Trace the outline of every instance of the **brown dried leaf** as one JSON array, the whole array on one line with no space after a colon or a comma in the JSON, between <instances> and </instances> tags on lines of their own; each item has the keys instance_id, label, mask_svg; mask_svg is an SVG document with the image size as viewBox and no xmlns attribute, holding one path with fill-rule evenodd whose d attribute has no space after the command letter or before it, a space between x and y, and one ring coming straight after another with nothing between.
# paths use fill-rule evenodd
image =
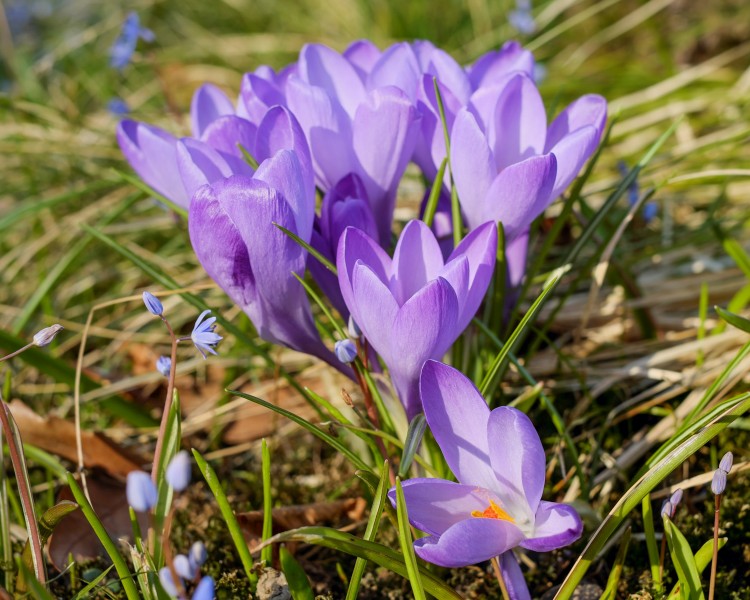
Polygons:
<instances>
[{"instance_id":1,"label":"brown dried leaf","mask_svg":"<svg viewBox=\"0 0 750 600\"><path fill-rule=\"evenodd\" d=\"M20 400L13 400L10 404L10 408L24 442L31 444L51 453L75 462L77 462L75 427L72 422L53 416L43 417L37 414ZM131 471L139 469L149 461L131 450L127 450L119 446L102 434L82 431L82 440L84 464L87 468L100 468L115 477L124 478Z\"/></svg>"}]
</instances>

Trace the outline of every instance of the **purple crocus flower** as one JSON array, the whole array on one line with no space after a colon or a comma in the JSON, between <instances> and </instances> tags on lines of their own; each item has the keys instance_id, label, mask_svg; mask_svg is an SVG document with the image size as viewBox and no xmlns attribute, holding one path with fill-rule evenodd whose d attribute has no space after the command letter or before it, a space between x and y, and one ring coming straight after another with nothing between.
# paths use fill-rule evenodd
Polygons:
<instances>
[{"instance_id":1,"label":"purple crocus flower","mask_svg":"<svg viewBox=\"0 0 750 600\"><path fill-rule=\"evenodd\" d=\"M297 74L290 75L286 84L286 98L288 106L299 120L310 146L317 185L327 191L348 174L355 173L361 178L377 225L381 244L388 245L390 238L397 187L412 154L418 131L416 110L407 95L397 87L389 86L368 90L356 67L344 57L328 47L313 44L304 46L297 64Z\"/></svg>"},{"instance_id":2,"label":"purple crocus flower","mask_svg":"<svg viewBox=\"0 0 750 600\"><path fill-rule=\"evenodd\" d=\"M598 145L606 118L606 100L596 95L583 96L567 107L548 128L542 99L531 78L523 74L515 74L500 86L483 89L474 94L468 106L459 112L452 130L451 145L451 167L464 214L470 229L490 220L502 221L508 241L512 241L524 233L532 222L572 181Z\"/></svg>"},{"instance_id":3,"label":"purple crocus flower","mask_svg":"<svg viewBox=\"0 0 750 600\"><path fill-rule=\"evenodd\" d=\"M424 364L420 379L420 389L425 416L432 432L458 482L429 478L418 478L405 481L403 487L410 523L429 535L414 541L415 552L424 560L446 567L459 567L474 564L501 555L507 585L514 588L512 598L529 598L523 577L510 550L517 546L539 552L550 551L570 544L582 535L582 523L576 511L568 505L541 500L545 482L545 455L539 436L529 418L518 409L502 406L491 411L475 386L458 370L431 359ZM396 496L393 488L388 494L395 507Z\"/></svg>"},{"instance_id":4,"label":"purple crocus flower","mask_svg":"<svg viewBox=\"0 0 750 600\"><path fill-rule=\"evenodd\" d=\"M186 208L189 206L191 194L186 190L178 165L177 138L159 127L127 119L120 122L117 129L117 139L124 156L142 180L158 192L178 205ZM234 113L231 101L215 86L206 83L195 92L191 108L192 131L197 138L219 137L218 133L209 126L219 118ZM235 143L232 151L239 153Z\"/></svg>"},{"instance_id":5,"label":"purple crocus flower","mask_svg":"<svg viewBox=\"0 0 750 600\"><path fill-rule=\"evenodd\" d=\"M440 359L473 318L489 285L494 267L497 242L496 226L491 222L477 228L464 239L445 262L433 233L423 222L417 220L408 222L399 239L392 260L373 239L358 229L350 227L345 230L339 242L337 264L340 287L346 304L365 337L387 365L396 389L410 419L421 411L418 384L420 370L427 359Z\"/></svg>"},{"instance_id":6,"label":"purple crocus flower","mask_svg":"<svg viewBox=\"0 0 750 600\"><path fill-rule=\"evenodd\" d=\"M236 112L238 116L255 123L259 122L270 108L277 105L286 106L286 84L290 75L296 73L296 63L286 67L277 73L270 67L264 65L257 68L254 72L245 74L242 80Z\"/></svg>"}]
</instances>

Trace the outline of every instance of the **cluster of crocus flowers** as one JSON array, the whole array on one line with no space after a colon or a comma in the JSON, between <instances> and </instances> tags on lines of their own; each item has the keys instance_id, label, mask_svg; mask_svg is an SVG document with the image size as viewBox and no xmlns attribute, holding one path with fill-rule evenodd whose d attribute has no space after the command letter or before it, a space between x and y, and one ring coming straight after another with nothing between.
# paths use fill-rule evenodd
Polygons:
<instances>
[{"instance_id":1,"label":"cluster of crocus flowers","mask_svg":"<svg viewBox=\"0 0 750 600\"><path fill-rule=\"evenodd\" d=\"M244 76L237 103L209 83L196 90L191 107L191 135L180 138L152 125L124 119L116 135L126 158L146 183L187 212L190 240L204 270L250 318L262 339L316 356L349 374L340 346L338 353L319 336L308 297L298 279L308 271L344 320L353 315L369 344L388 367L400 399L410 417L421 411L417 383L419 370L426 359L440 359L468 325L481 304L495 265L497 222L503 225L511 284L518 284L523 277L530 224L570 184L599 144L606 117L606 101L591 94L572 102L548 127L545 109L534 81L535 63L532 54L513 41L465 66L429 42L397 43L383 50L362 39L340 53L319 43L304 46L296 62L277 72L265 65ZM423 223L408 223L390 259L397 191L408 163L416 163L429 185L442 187L445 198L453 181L468 236L458 247L437 244ZM338 267L338 278L306 250L309 246ZM435 183L439 167L449 159L451 176ZM446 223L435 221L435 231L443 236ZM450 153L444 135L444 124L450 135ZM318 212L315 194L323 198Z\"/></svg>"}]
</instances>

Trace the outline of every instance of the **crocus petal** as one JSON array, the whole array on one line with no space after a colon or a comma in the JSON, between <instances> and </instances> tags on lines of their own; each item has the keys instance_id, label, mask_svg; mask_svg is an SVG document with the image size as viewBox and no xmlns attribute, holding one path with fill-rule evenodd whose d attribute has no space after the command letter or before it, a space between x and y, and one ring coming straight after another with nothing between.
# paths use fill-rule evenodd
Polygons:
<instances>
[{"instance_id":1,"label":"crocus petal","mask_svg":"<svg viewBox=\"0 0 750 600\"><path fill-rule=\"evenodd\" d=\"M358 161L358 167L355 171L363 180L378 227L381 244L387 245L390 240L392 222L397 187L412 154L416 140L417 128L416 113L412 104L403 92L393 87L385 87L373 91L368 94L366 101L359 105L352 123L352 146Z\"/></svg>"},{"instance_id":2,"label":"crocus petal","mask_svg":"<svg viewBox=\"0 0 750 600\"><path fill-rule=\"evenodd\" d=\"M417 109L420 116L420 127L421 133L418 137L414 152L413 160L422 170L426 178L434 179L440 164L446 155L445 137L432 75L424 75L418 92ZM439 80L437 83L443 103L443 109L448 132L452 129L456 115L464 104ZM446 178L443 185L450 185Z\"/></svg>"},{"instance_id":3,"label":"crocus petal","mask_svg":"<svg viewBox=\"0 0 750 600\"><path fill-rule=\"evenodd\" d=\"M482 512L489 506L489 492L469 485L464 485L442 479L428 478L414 478L403 482L402 486L410 523L422 531L438 537L453 525L470 517L472 511ZM391 502L396 508L396 491L394 487L387 493Z\"/></svg>"},{"instance_id":4,"label":"crocus petal","mask_svg":"<svg viewBox=\"0 0 750 600\"><path fill-rule=\"evenodd\" d=\"M524 74L519 73L512 76L504 87L495 107L492 125L487 131L489 143L492 148L498 170L530 157L542 154L545 146L547 124L545 107L538 90L532 79Z\"/></svg>"},{"instance_id":5,"label":"crocus petal","mask_svg":"<svg viewBox=\"0 0 750 600\"><path fill-rule=\"evenodd\" d=\"M489 52L478 59L469 69L469 78L474 89L496 84L502 78L515 71L520 71L532 77L534 73L534 66L535 62L532 53L523 49L519 43L514 41L505 42L501 50Z\"/></svg>"},{"instance_id":6,"label":"crocus petal","mask_svg":"<svg viewBox=\"0 0 750 600\"><path fill-rule=\"evenodd\" d=\"M426 561L449 568L467 566L488 560L514 547L523 539L523 535L519 529L508 521L496 519L470 518L454 525L439 537L433 536L421 538L415 541L414 546L416 554Z\"/></svg>"},{"instance_id":7,"label":"crocus petal","mask_svg":"<svg viewBox=\"0 0 750 600\"><path fill-rule=\"evenodd\" d=\"M411 46L404 41L393 45L383 52L380 58L372 68L367 82L370 89L374 89L386 86L394 86L403 91L412 102L415 100L417 88L421 78L422 72L416 56Z\"/></svg>"},{"instance_id":8,"label":"crocus petal","mask_svg":"<svg viewBox=\"0 0 750 600\"><path fill-rule=\"evenodd\" d=\"M500 567L504 583L510 600L531 600L531 596L526 582L517 559L511 550L507 550L500 558Z\"/></svg>"},{"instance_id":9,"label":"crocus petal","mask_svg":"<svg viewBox=\"0 0 750 600\"><path fill-rule=\"evenodd\" d=\"M252 175L252 170L247 164L243 167L241 161L235 161L234 165L240 171L236 173L225 158L215 150L203 142L190 138L185 138L177 143L177 163L184 187L192 197L199 188L206 184L210 184L221 179L229 177L233 174L241 174Z\"/></svg>"},{"instance_id":10,"label":"crocus petal","mask_svg":"<svg viewBox=\"0 0 750 600\"><path fill-rule=\"evenodd\" d=\"M391 293L383 282L373 271L370 267L358 260L354 267L352 275L352 295L354 299L354 305L348 305L353 317L365 336L376 351L386 357L390 356L389 347L391 342L390 335L390 326L394 321L398 312L398 306Z\"/></svg>"},{"instance_id":11,"label":"crocus petal","mask_svg":"<svg viewBox=\"0 0 750 600\"><path fill-rule=\"evenodd\" d=\"M455 185L466 221L470 229L474 229L488 220L495 220L485 218L487 198L487 194L495 178L497 172L489 145L474 115L466 109L462 109L456 117L451 136L451 167Z\"/></svg>"},{"instance_id":12,"label":"crocus petal","mask_svg":"<svg viewBox=\"0 0 750 600\"><path fill-rule=\"evenodd\" d=\"M383 284L387 288L391 270L391 259L379 245L370 237L360 230L353 227L347 227L339 239L336 258L336 263L340 287L345 302L350 311L355 315L357 301L354 296L352 283L355 264L360 260L370 267Z\"/></svg>"},{"instance_id":13,"label":"crocus petal","mask_svg":"<svg viewBox=\"0 0 750 600\"><path fill-rule=\"evenodd\" d=\"M539 436L529 418L519 410L509 407L500 407L493 410L490 414L487 427L487 433L490 459L497 481L493 489L504 492L499 495L504 499L509 493L514 495L509 505L513 508L526 508L519 503L525 502L530 509L532 519L539 505L544 488L546 464L544 452ZM527 515L510 512L518 520Z\"/></svg>"},{"instance_id":14,"label":"crocus petal","mask_svg":"<svg viewBox=\"0 0 750 600\"><path fill-rule=\"evenodd\" d=\"M407 224L398 240L394 253L391 280L389 286L399 305L403 304L430 281L437 278L444 266L441 252L434 235L424 222L417 220L412 220Z\"/></svg>"},{"instance_id":15,"label":"crocus petal","mask_svg":"<svg viewBox=\"0 0 750 600\"><path fill-rule=\"evenodd\" d=\"M123 120L117 126L117 140L126 159L139 176L151 187L180 206L189 207L190 197L186 192L179 171L177 163L177 139L165 131L153 126L129 120Z\"/></svg>"},{"instance_id":16,"label":"crocus petal","mask_svg":"<svg viewBox=\"0 0 750 600\"><path fill-rule=\"evenodd\" d=\"M255 281L246 247L235 225L221 205L213 187L206 185L197 191L190 206L188 222L188 226L191 243L198 259L206 272L225 292L232 300L244 310L257 301Z\"/></svg>"},{"instance_id":17,"label":"crocus petal","mask_svg":"<svg viewBox=\"0 0 750 600\"><path fill-rule=\"evenodd\" d=\"M301 78L311 85L322 88L332 98L337 100L351 117L364 97L365 93L364 85L357 72L351 64L342 56L330 48L321 44L308 44L301 50L298 64L299 74Z\"/></svg>"},{"instance_id":18,"label":"crocus petal","mask_svg":"<svg viewBox=\"0 0 750 600\"><path fill-rule=\"evenodd\" d=\"M505 252L505 258L507 266L508 280L510 287L514 288L520 284L525 274L529 240L529 229L520 234L506 245Z\"/></svg>"},{"instance_id":19,"label":"crocus petal","mask_svg":"<svg viewBox=\"0 0 750 600\"><path fill-rule=\"evenodd\" d=\"M255 123L259 123L269 108L276 105L285 105L285 99L283 93L275 83L254 73L248 73L243 76L237 108L237 115Z\"/></svg>"},{"instance_id":20,"label":"crocus petal","mask_svg":"<svg viewBox=\"0 0 750 600\"><path fill-rule=\"evenodd\" d=\"M460 256L467 257L469 268L469 279L468 294L463 300L457 329L464 330L476 313L485 295L493 274L496 261L497 243L497 228L494 222L487 222L476 228L467 235L449 257L448 263Z\"/></svg>"},{"instance_id":21,"label":"crocus petal","mask_svg":"<svg viewBox=\"0 0 750 600\"><path fill-rule=\"evenodd\" d=\"M592 126L598 131L600 136L603 131L607 116L607 102L602 96L591 94L582 96L567 107L554 119L547 132L546 146L545 151L549 151L567 135L583 127Z\"/></svg>"},{"instance_id":22,"label":"crocus petal","mask_svg":"<svg viewBox=\"0 0 750 600\"><path fill-rule=\"evenodd\" d=\"M535 218L539 216L552 200L551 194L556 176L556 157L552 154L532 157L504 169L497 177L488 191L485 200L483 221L502 221L507 240L512 240L528 228Z\"/></svg>"},{"instance_id":23,"label":"crocus petal","mask_svg":"<svg viewBox=\"0 0 750 600\"><path fill-rule=\"evenodd\" d=\"M240 160L245 161L244 156L240 149L240 145L247 151L252 153L255 146L255 141L257 133L257 126L246 119L231 115L216 118L204 131L201 140L222 154L235 157Z\"/></svg>"},{"instance_id":24,"label":"crocus petal","mask_svg":"<svg viewBox=\"0 0 750 600\"><path fill-rule=\"evenodd\" d=\"M519 545L532 551L545 552L566 546L580 538L583 530L582 522L577 512L569 505L551 502L541 501L537 510L533 537L524 541Z\"/></svg>"},{"instance_id":25,"label":"crocus petal","mask_svg":"<svg viewBox=\"0 0 750 600\"><path fill-rule=\"evenodd\" d=\"M429 42L423 41L416 41L413 45L422 65L422 72L439 80L454 96L463 106L468 102L471 92L471 85L464 70L455 59L442 49L437 48Z\"/></svg>"},{"instance_id":26,"label":"crocus petal","mask_svg":"<svg viewBox=\"0 0 750 600\"><path fill-rule=\"evenodd\" d=\"M356 161L352 155L351 140L351 121L338 101L329 97L323 89L308 84L292 75L287 84L287 100L289 108L297 118L306 136L314 162L315 177L318 184L325 190L331 189L339 180L349 173L355 171L353 165Z\"/></svg>"},{"instance_id":27,"label":"crocus petal","mask_svg":"<svg viewBox=\"0 0 750 600\"><path fill-rule=\"evenodd\" d=\"M450 469L462 484L490 489L496 488L497 480L490 464L488 440L483 433L487 428L490 411L484 399L471 381L455 368L433 360L428 360L422 368L420 380L420 391L425 417Z\"/></svg>"},{"instance_id":28,"label":"crocus petal","mask_svg":"<svg viewBox=\"0 0 750 600\"><path fill-rule=\"evenodd\" d=\"M550 196L551 200L555 199L560 196L575 178L586 161L595 151L600 139L600 132L594 126L585 126L562 138L558 143L554 145L551 152L557 158L557 171L555 183Z\"/></svg>"},{"instance_id":29,"label":"crocus petal","mask_svg":"<svg viewBox=\"0 0 750 600\"><path fill-rule=\"evenodd\" d=\"M444 278L452 287L456 295L458 302L458 315L455 330L460 334L473 316L473 312L466 320L465 315L470 309L467 305L467 299L469 298L470 280L470 270L468 258L465 256L459 256L447 264L440 273L440 277Z\"/></svg>"},{"instance_id":30,"label":"crocus petal","mask_svg":"<svg viewBox=\"0 0 750 600\"><path fill-rule=\"evenodd\" d=\"M234 114L234 108L230 99L217 86L210 84L204 84L194 92L191 104L191 120L193 137L197 138L201 138L206 128L215 120L221 116Z\"/></svg>"},{"instance_id":31,"label":"crocus petal","mask_svg":"<svg viewBox=\"0 0 750 600\"><path fill-rule=\"evenodd\" d=\"M377 46L368 40L357 40L348 46L343 55L352 65L356 70L363 82L366 81L369 73L380 58L382 53Z\"/></svg>"}]
</instances>

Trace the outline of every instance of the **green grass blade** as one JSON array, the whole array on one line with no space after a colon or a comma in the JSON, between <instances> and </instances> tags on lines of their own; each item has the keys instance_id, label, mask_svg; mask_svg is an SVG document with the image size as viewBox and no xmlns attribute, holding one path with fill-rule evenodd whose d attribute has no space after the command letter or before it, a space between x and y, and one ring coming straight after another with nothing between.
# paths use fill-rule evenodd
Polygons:
<instances>
[{"instance_id":1,"label":"green grass blade","mask_svg":"<svg viewBox=\"0 0 750 600\"><path fill-rule=\"evenodd\" d=\"M642 500L642 516L644 524L645 538L649 560L651 574L655 589L661 589L662 584L661 577L659 550L657 545L651 500L648 494Z\"/></svg>"},{"instance_id":2,"label":"green grass blade","mask_svg":"<svg viewBox=\"0 0 750 600\"><path fill-rule=\"evenodd\" d=\"M245 572L254 589L257 584L257 576L253 568L253 560L241 529L220 482L214 470L206 461L197 450L193 449L192 453L201 472L217 502L222 516L228 528L231 537L237 550Z\"/></svg>"},{"instance_id":3,"label":"green grass blade","mask_svg":"<svg viewBox=\"0 0 750 600\"><path fill-rule=\"evenodd\" d=\"M115 565L111 565L105 569L77 593L71 600L85 600L91 597L90 593L103 581Z\"/></svg>"},{"instance_id":4,"label":"green grass blade","mask_svg":"<svg viewBox=\"0 0 750 600\"><path fill-rule=\"evenodd\" d=\"M397 513L399 537L399 543L402 550L408 578L412 588L413 595L416 600L426 600L425 594L418 568L418 564L414 553L413 540L409 524L407 508L403 491L400 479L396 478Z\"/></svg>"},{"instance_id":5,"label":"green grass blade","mask_svg":"<svg viewBox=\"0 0 750 600\"><path fill-rule=\"evenodd\" d=\"M432 186L428 200L426 204L423 219L426 225L431 228L434 220L441 191L443 186L443 182L448 162L448 157L446 156L442 161L440 165L434 181L433 180Z\"/></svg>"},{"instance_id":6,"label":"green grass blade","mask_svg":"<svg viewBox=\"0 0 750 600\"><path fill-rule=\"evenodd\" d=\"M668 548L679 579L682 597L688 600L703 600L704 596L700 580L700 575L694 559L693 553L685 537L666 515L663 519Z\"/></svg>"},{"instance_id":7,"label":"green grass blade","mask_svg":"<svg viewBox=\"0 0 750 600\"><path fill-rule=\"evenodd\" d=\"M713 555L713 540L709 540L696 552L694 558L697 569L699 573L702 573L711 562ZM668 596L668 600L677 600L680 596L680 586L678 582L674 587ZM728 538L719 538L718 543L719 550L727 543Z\"/></svg>"},{"instance_id":8,"label":"green grass blade","mask_svg":"<svg viewBox=\"0 0 750 600\"><path fill-rule=\"evenodd\" d=\"M154 508L154 528L157 533L161 532L172 503L174 491L167 482L165 474L169 463L179 450L182 442L181 427L181 412L178 392L175 388L173 395L173 401L171 405L160 453L159 472L156 476L157 486L157 502ZM153 560L154 566L157 570L164 565L163 549L161 543L156 543L153 552Z\"/></svg>"},{"instance_id":9,"label":"green grass blade","mask_svg":"<svg viewBox=\"0 0 750 600\"><path fill-rule=\"evenodd\" d=\"M351 555L361 557L404 577L409 577L402 555L390 548L381 544L360 539L350 534L332 528L312 526L296 529L281 533L273 537L268 543L290 542L295 541L318 545L344 552ZM425 592L431 595L438 600L462 600L460 595L423 567L419 567L419 573Z\"/></svg>"},{"instance_id":10,"label":"green grass blade","mask_svg":"<svg viewBox=\"0 0 750 600\"><path fill-rule=\"evenodd\" d=\"M85 495L76 481L73 475L69 473L67 476L67 481L75 499L100 542L101 542L113 563L128 600L139 600L140 597L132 574L131 574L127 563L120 553L117 547L110 537L104 526L89 503Z\"/></svg>"},{"instance_id":11,"label":"green grass blade","mask_svg":"<svg viewBox=\"0 0 750 600\"><path fill-rule=\"evenodd\" d=\"M627 529L621 540L617 555L608 578L606 587L599 600L615 600L618 586L622 574L624 562L626 557L631 535L631 530Z\"/></svg>"},{"instance_id":12,"label":"green grass blade","mask_svg":"<svg viewBox=\"0 0 750 600\"><path fill-rule=\"evenodd\" d=\"M746 318L726 310L718 306L714 306L715 310L720 317L725 321L736 328L746 333L750 333L750 320Z\"/></svg>"},{"instance_id":13,"label":"green grass blade","mask_svg":"<svg viewBox=\"0 0 750 600\"><path fill-rule=\"evenodd\" d=\"M308 421L291 412L251 395L237 391L231 390L226 390L231 394L248 400L275 412L283 416L296 423L332 447L340 452L349 459L356 468L365 471L371 471L369 466L353 452L338 440Z\"/></svg>"},{"instance_id":14,"label":"green grass blade","mask_svg":"<svg viewBox=\"0 0 750 600\"><path fill-rule=\"evenodd\" d=\"M309 582L308 578L305 572L285 546L281 546L280 551L280 560L283 573L286 577L289 589L293 600L314 600L314 594ZM273 549L270 545L262 549L264 553L267 549Z\"/></svg>"},{"instance_id":15,"label":"green grass blade","mask_svg":"<svg viewBox=\"0 0 750 600\"><path fill-rule=\"evenodd\" d=\"M337 269L335 265L317 250L288 229L277 223L272 223L274 225L299 245L306 250L324 266L335 275L338 276Z\"/></svg>"},{"instance_id":16,"label":"green grass blade","mask_svg":"<svg viewBox=\"0 0 750 600\"><path fill-rule=\"evenodd\" d=\"M262 453L262 473L263 495L263 510L262 541L265 541L271 537L273 524L272 513L271 474L271 466L270 453L265 438L263 438L261 447ZM272 547L268 546L263 548L260 559L270 566L272 559Z\"/></svg>"},{"instance_id":17,"label":"green grass blade","mask_svg":"<svg viewBox=\"0 0 750 600\"><path fill-rule=\"evenodd\" d=\"M381 472L381 476L377 487L374 493L374 497L370 512L367 525L363 537L364 541L374 541L375 536L379 528L381 517L386 503L389 477L389 470L388 461L385 461ZM359 557L356 561L349 583L346 600L356 600L358 593L361 580L368 561L364 558Z\"/></svg>"},{"instance_id":18,"label":"green grass blade","mask_svg":"<svg viewBox=\"0 0 750 600\"><path fill-rule=\"evenodd\" d=\"M402 478L406 477L414 459L427 426L426 420L423 414L419 414L410 422L402 454L398 476Z\"/></svg>"},{"instance_id":19,"label":"green grass blade","mask_svg":"<svg viewBox=\"0 0 750 600\"><path fill-rule=\"evenodd\" d=\"M750 392L723 403L721 409L707 424L683 441L649 469L642 477L626 491L612 509L592 536L583 552L579 557L555 596L555 600L566 600L570 598L590 565L597 557L606 542L643 498L649 493L685 460L726 428L731 423L750 409Z\"/></svg>"}]
</instances>

